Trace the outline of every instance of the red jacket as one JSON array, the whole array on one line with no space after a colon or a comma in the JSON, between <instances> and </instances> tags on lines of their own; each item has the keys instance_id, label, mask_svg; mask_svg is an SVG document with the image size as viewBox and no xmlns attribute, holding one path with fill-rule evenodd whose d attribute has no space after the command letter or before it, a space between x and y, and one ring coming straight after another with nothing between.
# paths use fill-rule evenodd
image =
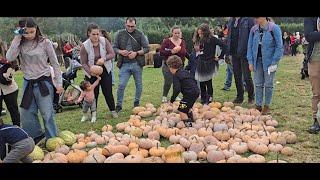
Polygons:
<instances>
[{"instance_id":1,"label":"red jacket","mask_svg":"<svg viewBox=\"0 0 320 180\"><path fill-rule=\"evenodd\" d=\"M161 45L160 52L161 57L162 56L164 56L164 60L167 60L169 56L173 55L172 54L170 50L174 48L176 46L171 42L170 38L166 38L165 41L164 39ZM184 40L182 39L180 46L181 46L181 49L176 55L180 57L182 60L184 62L187 51L186 50L186 45Z\"/></svg>"},{"instance_id":2,"label":"red jacket","mask_svg":"<svg viewBox=\"0 0 320 180\"><path fill-rule=\"evenodd\" d=\"M64 54L71 55L72 54L72 50L73 48L71 44L66 44L63 48Z\"/></svg>"}]
</instances>

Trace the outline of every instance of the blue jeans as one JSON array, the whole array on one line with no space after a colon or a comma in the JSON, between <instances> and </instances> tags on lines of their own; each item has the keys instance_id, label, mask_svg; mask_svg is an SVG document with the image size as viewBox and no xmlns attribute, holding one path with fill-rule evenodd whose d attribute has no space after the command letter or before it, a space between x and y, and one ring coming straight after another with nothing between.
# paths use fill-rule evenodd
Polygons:
<instances>
[{"instance_id":1,"label":"blue jeans","mask_svg":"<svg viewBox=\"0 0 320 180\"><path fill-rule=\"evenodd\" d=\"M115 62L114 64L114 59L110 60L112 61L112 67L111 71L112 79L112 85L116 84L115 83L115 77L114 70L114 66Z\"/></svg>"},{"instance_id":2,"label":"blue jeans","mask_svg":"<svg viewBox=\"0 0 320 180\"><path fill-rule=\"evenodd\" d=\"M226 74L226 80L224 86L225 89L230 89L230 88L232 84L232 80L233 72L232 65L228 64L227 63Z\"/></svg>"},{"instance_id":3,"label":"blue jeans","mask_svg":"<svg viewBox=\"0 0 320 180\"><path fill-rule=\"evenodd\" d=\"M134 104L139 104L141 96L142 90L142 74L143 68L140 66L135 62L136 63L123 63L122 67L120 68L119 75L119 83L117 93L117 106L122 107L122 104L124 95L124 91L127 85L129 78L130 80L130 78L132 74L135 82L135 87L136 87Z\"/></svg>"},{"instance_id":4,"label":"blue jeans","mask_svg":"<svg viewBox=\"0 0 320 180\"><path fill-rule=\"evenodd\" d=\"M29 109L20 108L21 116L20 121L21 119L21 125L24 130L33 138L40 137L43 133L38 116L38 110L39 110L43 119L43 123L45 128L45 136L47 139L52 137L56 137L58 135L57 131L57 127L54 118L53 100L54 92L53 87L49 82L45 81L45 83L49 90L50 94L42 98L39 88L38 84L34 84L33 93L34 97L30 106ZM22 91L23 94L27 85L28 81L24 80L23 85L23 93Z\"/></svg>"},{"instance_id":5,"label":"blue jeans","mask_svg":"<svg viewBox=\"0 0 320 180\"><path fill-rule=\"evenodd\" d=\"M263 96L264 98L264 105L265 105L269 106L271 103L273 93L273 89L274 83L275 72L270 73L270 75L269 76L268 72L263 70L263 67L261 58L260 57L257 61L257 67L254 71L254 82L256 93L255 92L256 105L258 106L262 106L263 102Z\"/></svg>"}]
</instances>

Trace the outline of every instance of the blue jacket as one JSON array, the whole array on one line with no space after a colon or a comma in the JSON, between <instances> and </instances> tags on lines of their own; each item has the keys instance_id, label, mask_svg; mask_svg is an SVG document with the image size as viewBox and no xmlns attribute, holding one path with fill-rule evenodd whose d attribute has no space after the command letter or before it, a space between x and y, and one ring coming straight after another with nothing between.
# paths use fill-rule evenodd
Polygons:
<instances>
[{"instance_id":1,"label":"blue jacket","mask_svg":"<svg viewBox=\"0 0 320 180\"><path fill-rule=\"evenodd\" d=\"M247 49L248 41L250 30L254 25L254 21L253 18L247 17L242 17L238 25L239 27L239 33L237 50L237 54L243 57L246 57L247 53ZM228 29L228 35L226 40L227 48L228 46L226 55L230 55L231 54L230 50L231 42L231 37L232 29L231 31L232 22L233 22L235 18L231 18L228 23L227 25Z\"/></svg>"},{"instance_id":2,"label":"blue jacket","mask_svg":"<svg viewBox=\"0 0 320 180\"><path fill-rule=\"evenodd\" d=\"M307 58L309 62L310 60L310 58L313 52L314 45L315 43L320 41L320 32L318 32L317 27L317 18L319 17L306 17L308 18L304 18L304 31L306 39L309 43L307 53Z\"/></svg>"},{"instance_id":3,"label":"blue jacket","mask_svg":"<svg viewBox=\"0 0 320 180\"><path fill-rule=\"evenodd\" d=\"M189 55L188 64L185 68L188 72L189 71L192 77L195 77L195 73L197 65L196 64L196 53L195 51L191 51L193 52Z\"/></svg>"},{"instance_id":4,"label":"blue jacket","mask_svg":"<svg viewBox=\"0 0 320 180\"><path fill-rule=\"evenodd\" d=\"M267 71L268 67L272 65L278 64L279 60L282 58L284 49L283 48L283 44L281 30L279 26L271 22L268 22L267 26L263 29L262 46L261 50L262 56L262 62L264 71ZM249 63L249 64L253 64L255 70L257 68L256 66L260 36L259 32L258 25L254 25L256 26L253 26L250 32L248 43L247 54L247 59ZM273 31L273 36L272 34Z\"/></svg>"}]
</instances>

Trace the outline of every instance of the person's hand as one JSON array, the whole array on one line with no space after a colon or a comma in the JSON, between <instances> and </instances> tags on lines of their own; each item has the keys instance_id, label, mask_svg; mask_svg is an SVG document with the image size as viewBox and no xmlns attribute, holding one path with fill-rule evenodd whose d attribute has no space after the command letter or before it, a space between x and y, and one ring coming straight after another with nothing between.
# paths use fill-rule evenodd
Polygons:
<instances>
[{"instance_id":1,"label":"person's hand","mask_svg":"<svg viewBox=\"0 0 320 180\"><path fill-rule=\"evenodd\" d=\"M101 77L100 76L96 76L99 81L101 80Z\"/></svg>"},{"instance_id":2,"label":"person's hand","mask_svg":"<svg viewBox=\"0 0 320 180\"><path fill-rule=\"evenodd\" d=\"M105 59L101 58L97 60L96 65L98 65L102 66L104 64L104 60Z\"/></svg>"},{"instance_id":3,"label":"person's hand","mask_svg":"<svg viewBox=\"0 0 320 180\"><path fill-rule=\"evenodd\" d=\"M133 59L136 58L137 54L138 56L137 52L130 51L128 57L129 59Z\"/></svg>"},{"instance_id":4,"label":"person's hand","mask_svg":"<svg viewBox=\"0 0 320 180\"><path fill-rule=\"evenodd\" d=\"M252 72L254 69L252 64L249 64L249 70Z\"/></svg>"},{"instance_id":5,"label":"person's hand","mask_svg":"<svg viewBox=\"0 0 320 180\"><path fill-rule=\"evenodd\" d=\"M125 57L129 55L129 52L126 50L120 50L119 52L122 56L126 56Z\"/></svg>"},{"instance_id":6,"label":"person's hand","mask_svg":"<svg viewBox=\"0 0 320 180\"><path fill-rule=\"evenodd\" d=\"M63 87L57 87L56 90L57 88L56 92L57 94L61 94L64 90Z\"/></svg>"},{"instance_id":7,"label":"person's hand","mask_svg":"<svg viewBox=\"0 0 320 180\"><path fill-rule=\"evenodd\" d=\"M177 46L173 48L174 52L177 53L181 50L181 46Z\"/></svg>"},{"instance_id":8,"label":"person's hand","mask_svg":"<svg viewBox=\"0 0 320 180\"><path fill-rule=\"evenodd\" d=\"M220 60L219 57L215 57L214 59L215 61L219 61Z\"/></svg>"}]
</instances>

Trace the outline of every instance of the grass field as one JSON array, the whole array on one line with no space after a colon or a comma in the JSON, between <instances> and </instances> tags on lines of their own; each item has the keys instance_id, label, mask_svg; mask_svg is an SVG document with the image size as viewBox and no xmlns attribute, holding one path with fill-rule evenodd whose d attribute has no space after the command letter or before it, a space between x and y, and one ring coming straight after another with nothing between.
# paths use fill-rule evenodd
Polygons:
<instances>
[{"instance_id":1,"label":"grass field","mask_svg":"<svg viewBox=\"0 0 320 180\"><path fill-rule=\"evenodd\" d=\"M291 145L295 151L294 155L290 157L281 157L290 162L320 162L320 135L311 135L306 131L311 124L311 87L308 80L300 80L300 72L302 56L296 57L284 57L281 61L276 77L276 82L271 110L272 114L279 123L278 129L282 131L287 130L294 131L298 137L298 143ZM56 120L59 131L64 130L70 130L76 133L82 132L86 132L90 130L95 130L99 131L105 123L114 125L120 122L127 121L132 109L135 90L133 78L131 78L125 91L125 95L123 105L123 109L118 119L112 119L101 92L98 104L98 121L94 124L89 122L79 123L82 115L81 109L77 107L73 108L64 108L62 113L56 114ZM161 105L162 89L163 79L161 69L156 69L149 67L145 67L143 74L143 92L141 101L141 105L150 102L157 106ZM214 78L214 100L221 102L231 100L235 97L236 92L234 82L232 85L231 91L227 92L220 90L223 86L225 78L225 70L226 66L222 66L219 71L219 75ZM22 85L22 73L17 71L15 78L21 88ZM113 92L115 99L118 79L117 73L118 69L116 71L116 84L113 88ZM77 82L79 83L84 76L82 70L78 74ZM271 153L266 156L267 159L274 159L276 155ZM5 122L10 122L8 113L4 118ZM169 145L168 141L164 140L161 142L165 145ZM20 103L21 99L21 91L20 89L18 102ZM246 100L242 106L247 107ZM105 120L106 112L109 118ZM172 95L170 90L169 95Z\"/></svg>"}]
</instances>

